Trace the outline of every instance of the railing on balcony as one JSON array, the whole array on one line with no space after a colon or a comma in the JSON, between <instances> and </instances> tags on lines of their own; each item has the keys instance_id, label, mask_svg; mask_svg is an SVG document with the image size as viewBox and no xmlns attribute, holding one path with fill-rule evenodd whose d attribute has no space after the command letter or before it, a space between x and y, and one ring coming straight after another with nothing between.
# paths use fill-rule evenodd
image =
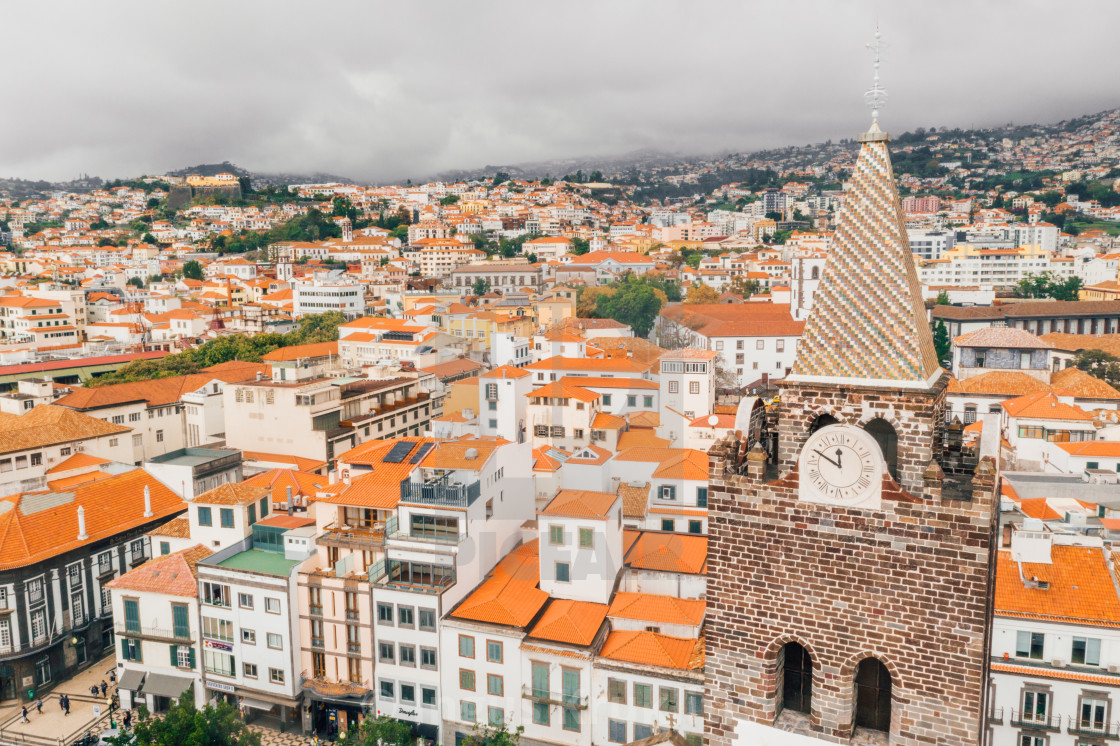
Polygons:
<instances>
[{"instance_id":1,"label":"railing on balcony","mask_svg":"<svg viewBox=\"0 0 1120 746\"><path fill-rule=\"evenodd\" d=\"M134 637L147 637L171 640L191 641L195 639L188 629L175 629L161 628L142 625L138 626L132 624L117 622L114 626L114 633L119 636Z\"/></svg>"},{"instance_id":2,"label":"railing on balcony","mask_svg":"<svg viewBox=\"0 0 1120 746\"><path fill-rule=\"evenodd\" d=\"M369 680L357 681L345 681L341 680L333 681L326 678L325 673L313 673L303 670L300 676L301 688L313 690L322 695L333 697L365 697L371 692Z\"/></svg>"},{"instance_id":3,"label":"railing on balcony","mask_svg":"<svg viewBox=\"0 0 1120 746\"><path fill-rule=\"evenodd\" d=\"M476 481L468 484L461 484L441 482L418 483L405 479L400 484L401 501L406 502L441 507L465 508L470 506L480 495L480 483Z\"/></svg>"},{"instance_id":4,"label":"railing on balcony","mask_svg":"<svg viewBox=\"0 0 1120 746\"><path fill-rule=\"evenodd\" d=\"M319 637L311 637L311 647L314 649L323 649L325 646L323 638Z\"/></svg>"},{"instance_id":5,"label":"railing on balcony","mask_svg":"<svg viewBox=\"0 0 1120 746\"><path fill-rule=\"evenodd\" d=\"M1067 731L1070 735L1083 737L1115 739L1120 739L1120 723L1116 722L1111 723L1098 720L1087 719L1068 717Z\"/></svg>"},{"instance_id":6,"label":"railing on balcony","mask_svg":"<svg viewBox=\"0 0 1120 746\"><path fill-rule=\"evenodd\" d=\"M421 543L434 543L450 545L455 545L463 542L466 538L466 534L456 534L452 535L427 533L413 534L400 530L388 535L389 540L397 540Z\"/></svg>"},{"instance_id":7,"label":"railing on balcony","mask_svg":"<svg viewBox=\"0 0 1120 746\"><path fill-rule=\"evenodd\" d=\"M347 652L351 654L361 654L361 644L359 643L347 642Z\"/></svg>"},{"instance_id":8,"label":"railing on balcony","mask_svg":"<svg viewBox=\"0 0 1120 746\"><path fill-rule=\"evenodd\" d=\"M988 714L987 719L988 724L993 725L1002 725L1004 722L1004 708L1000 707L992 708L991 712Z\"/></svg>"},{"instance_id":9,"label":"railing on balcony","mask_svg":"<svg viewBox=\"0 0 1120 746\"><path fill-rule=\"evenodd\" d=\"M309 606L309 615L314 616L323 616L323 606L321 605L313 604Z\"/></svg>"},{"instance_id":10,"label":"railing on balcony","mask_svg":"<svg viewBox=\"0 0 1120 746\"><path fill-rule=\"evenodd\" d=\"M523 698L578 709L588 709L588 696L549 691L528 685L523 685Z\"/></svg>"},{"instance_id":11,"label":"railing on balcony","mask_svg":"<svg viewBox=\"0 0 1120 746\"><path fill-rule=\"evenodd\" d=\"M1010 725L1014 727L1031 728L1042 730L1047 730L1057 732L1061 732L1061 717L1057 715L1044 716L1040 716L1030 712L1023 712L1012 709L1010 717Z\"/></svg>"},{"instance_id":12,"label":"railing on balcony","mask_svg":"<svg viewBox=\"0 0 1120 746\"><path fill-rule=\"evenodd\" d=\"M381 522L376 522L367 527L354 527L347 524L340 524L336 522L327 526L324 535L320 537L320 541L340 543L350 546L377 547L383 544L385 537L385 524Z\"/></svg>"}]
</instances>

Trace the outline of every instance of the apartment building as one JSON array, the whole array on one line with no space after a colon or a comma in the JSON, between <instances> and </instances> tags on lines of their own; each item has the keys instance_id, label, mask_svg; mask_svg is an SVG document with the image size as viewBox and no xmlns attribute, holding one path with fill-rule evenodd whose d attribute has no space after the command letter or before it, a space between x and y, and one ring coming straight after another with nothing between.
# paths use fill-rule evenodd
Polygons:
<instances>
[{"instance_id":1,"label":"apartment building","mask_svg":"<svg viewBox=\"0 0 1120 746\"><path fill-rule=\"evenodd\" d=\"M323 313L329 311L339 311L349 318L356 318L365 314L365 297L364 288L361 284L337 278L317 276L309 282L292 282L292 314L297 317L305 315Z\"/></svg>"},{"instance_id":2,"label":"apartment building","mask_svg":"<svg viewBox=\"0 0 1120 746\"><path fill-rule=\"evenodd\" d=\"M73 345L79 342L78 330L72 315L64 313L62 302L54 299L19 296L0 297L0 343L28 345L34 348Z\"/></svg>"},{"instance_id":3,"label":"apartment building","mask_svg":"<svg viewBox=\"0 0 1120 746\"><path fill-rule=\"evenodd\" d=\"M450 272L450 285L459 290L465 295L470 294L475 283L479 280L486 282L490 291L505 292L529 290L533 292L540 292L544 286L543 269L541 264L489 262L478 264L470 264L457 267Z\"/></svg>"},{"instance_id":4,"label":"apartment building","mask_svg":"<svg viewBox=\"0 0 1120 746\"><path fill-rule=\"evenodd\" d=\"M1107 743L1120 737L1120 719L1114 706L1120 696L1120 635L1115 631L1120 618L1120 606L1111 554L1099 538L1047 532L1040 521L1027 518L998 552L993 625L991 639L991 707L986 716L992 745L1013 744L1020 746L1076 746Z\"/></svg>"},{"instance_id":5,"label":"apartment building","mask_svg":"<svg viewBox=\"0 0 1120 746\"><path fill-rule=\"evenodd\" d=\"M7 509L0 512L0 530L5 538L0 548L0 608L7 610L0 613L0 700L28 699L28 691L44 692L114 649L115 639L110 593L106 586L115 578L149 560L152 554L146 533L184 510L180 498L143 470L137 469L58 491L23 493L7 498Z\"/></svg>"},{"instance_id":6,"label":"apartment building","mask_svg":"<svg viewBox=\"0 0 1120 746\"><path fill-rule=\"evenodd\" d=\"M383 439L420 435L425 432L442 396L442 388L431 374L401 371L394 377L381 379L315 378L308 380L282 381L264 379L242 382L224 390L228 446L242 450L272 453L287 453L331 461L339 454L371 438Z\"/></svg>"},{"instance_id":7,"label":"apartment building","mask_svg":"<svg viewBox=\"0 0 1120 746\"><path fill-rule=\"evenodd\" d=\"M110 592L115 633L119 640L119 659L122 665L118 682L121 709L132 709L144 706L153 713L164 713L192 685L195 705L200 708L207 701L201 675L203 652L200 648L197 563L211 554L211 550L199 544L170 554L158 556L105 585Z\"/></svg>"},{"instance_id":8,"label":"apartment building","mask_svg":"<svg viewBox=\"0 0 1120 746\"><path fill-rule=\"evenodd\" d=\"M918 268L919 279L923 284L945 286L969 286L986 285L1001 289L1011 289L1027 276L1050 272L1060 281L1077 275L1074 259L1056 256L1036 244L1020 246L1016 248L983 249L971 244L958 244L951 249L945 250L940 258L920 261Z\"/></svg>"},{"instance_id":9,"label":"apartment building","mask_svg":"<svg viewBox=\"0 0 1120 746\"><path fill-rule=\"evenodd\" d=\"M441 279L449 279L456 268L485 259L486 253L475 248L472 243L463 243L453 238L446 239L424 239L410 245L415 250L406 254L406 258L415 263L422 277Z\"/></svg>"}]
</instances>

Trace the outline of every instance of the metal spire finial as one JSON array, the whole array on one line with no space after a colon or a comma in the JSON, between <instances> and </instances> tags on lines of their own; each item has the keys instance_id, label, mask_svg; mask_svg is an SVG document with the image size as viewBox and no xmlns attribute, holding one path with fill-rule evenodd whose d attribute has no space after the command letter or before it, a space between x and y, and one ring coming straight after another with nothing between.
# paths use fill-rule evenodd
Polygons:
<instances>
[{"instance_id":1,"label":"metal spire finial","mask_svg":"<svg viewBox=\"0 0 1120 746\"><path fill-rule=\"evenodd\" d=\"M874 59L873 66L874 70L873 85L864 93L864 99L867 105L871 108L873 121L877 121L881 107L887 103L888 97L886 90L880 84L879 70L882 57L882 53L888 46L881 41L881 35L877 25L873 41L865 46L872 51Z\"/></svg>"}]
</instances>

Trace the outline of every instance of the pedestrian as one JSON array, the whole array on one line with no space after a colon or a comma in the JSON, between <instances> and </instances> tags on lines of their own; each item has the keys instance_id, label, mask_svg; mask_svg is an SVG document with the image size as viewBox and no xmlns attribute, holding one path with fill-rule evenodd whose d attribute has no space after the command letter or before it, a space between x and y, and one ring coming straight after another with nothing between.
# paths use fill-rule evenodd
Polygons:
<instances>
[{"instance_id":1,"label":"pedestrian","mask_svg":"<svg viewBox=\"0 0 1120 746\"><path fill-rule=\"evenodd\" d=\"M131 723L131 711L125 711L123 718L123 724L126 729L130 727Z\"/></svg>"},{"instance_id":2,"label":"pedestrian","mask_svg":"<svg viewBox=\"0 0 1120 746\"><path fill-rule=\"evenodd\" d=\"M98 686L95 684L91 686L90 691L92 696L97 696L98 692Z\"/></svg>"},{"instance_id":3,"label":"pedestrian","mask_svg":"<svg viewBox=\"0 0 1120 746\"><path fill-rule=\"evenodd\" d=\"M25 723L29 723L28 715L28 711L26 705L22 706L21 722Z\"/></svg>"},{"instance_id":4,"label":"pedestrian","mask_svg":"<svg viewBox=\"0 0 1120 746\"><path fill-rule=\"evenodd\" d=\"M60 695L58 702L59 700L60 709L64 711L65 709L65 695Z\"/></svg>"},{"instance_id":5,"label":"pedestrian","mask_svg":"<svg viewBox=\"0 0 1120 746\"><path fill-rule=\"evenodd\" d=\"M41 697L37 699L36 704L37 713L41 715L42 713L42 705L43 705Z\"/></svg>"},{"instance_id":6,"label":"pedestrian","mask_svg":"<svg viewBox=\"0 0 1120 746\"><path fill-rule=\"evenodd\" d=\"M66 695L64 705L64 713L67 717L70 713L70 704L69 697Z\"/></svg>"},{"instance_id":7,"label":"pedestrian","mask_svg":"<svg viewBox=\"0 0 1120 746\"><path fill-rule=\"evenodd\" d=\"M108 686L104 679L100 684L100 688L101 696L106 696Z\"/></svg>"},{"instance_id":8,"label":"pedestrian","mask_svg":"<svg viewBox=\"0 0 1120 746\"><path fill-rule=\"evenodd\" d=\"M116 681L116 676L115 669L111 670L109 675L110 677L110 683L115 685Z\"/></svg>"}]
</instances>

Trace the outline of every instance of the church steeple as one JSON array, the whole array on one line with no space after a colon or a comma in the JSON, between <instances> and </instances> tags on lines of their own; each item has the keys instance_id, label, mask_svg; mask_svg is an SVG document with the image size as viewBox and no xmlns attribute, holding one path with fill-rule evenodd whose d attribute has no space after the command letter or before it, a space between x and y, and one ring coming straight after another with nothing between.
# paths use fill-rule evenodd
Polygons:
<instances>
[{"instance_id":1,"label":"church steeple","mask_svg":"<svg viewBox=\"0 0 1120 746\"><path fill-rule=\"evenodd\" d=\"M941 374L911 251L887 145L891 137L873 120L870 130L857 137L862 144L841 209L821 284L817 292L788 382L823 383L929 389ZM865 97L876 119L887 94L879 85L878 70L880 45L877 32L874 82Z\"/></svg>"}]
</instances>

